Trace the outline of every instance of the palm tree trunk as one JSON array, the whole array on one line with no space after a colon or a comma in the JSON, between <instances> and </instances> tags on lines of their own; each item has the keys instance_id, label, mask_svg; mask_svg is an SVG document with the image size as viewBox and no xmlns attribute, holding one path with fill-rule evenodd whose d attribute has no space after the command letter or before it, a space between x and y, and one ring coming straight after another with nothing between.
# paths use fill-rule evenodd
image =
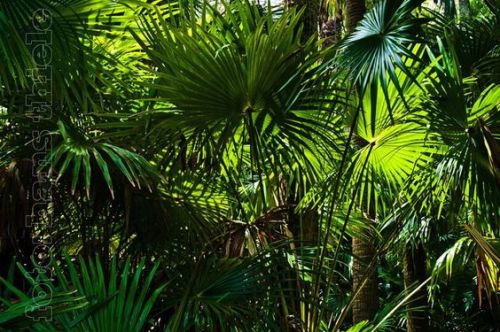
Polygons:
<instances>
[{"instance_id":1,"label":"palm tree trunk","mask_svg":"<svg viewBox=\"0 0 500 332\"><path fill-rule=\"evenodd\" d=\"M458 0L458 2L456 5L458 8L458 12L460 19L462 19L470 17L470 5L469 0Z\"/></svg>"},{"instance_id":2,"label":"palm tree trunk","mask_svg":"<svg viewBox=\"0 0 500 332\"><path fill-rule=\"evenodd\" d=\"M301 193L292 192L287 199L287 205L289 206L288 217L288 227L294 236L294 240L298 241L295 245L299 247L317 245L319 240L319 217L318 212L311 208L311 209L301 214L296 213L295 208L303 196Z\"/></svg>"},{"instance_id":3,"label":"palm tree trunk","mask_svg":"<svg viewBox=\"0 0 500 332\"><path fill-rule=\"evenodd\" d=\"M352 263L353 283L353 294L357 294L353 302L353 323L355 324L365 320L372 320L376 313L379 307L378 286L378 281L376 267L374 263L376 251L373 234L370 232L359 238L353 238L352 243L353 265ZM368 221L373 224L373 219L369 217Z\"/></svg>"},{"instance_id":4,"label":"palm tree trunk","mask_svg":"<svg viewBox=\"0 0 500 332\"><path fill-rule=\"evenodd\" d=\"M420 242L415 248L406 248L404 259L403 269L405 288L408 289L411 285L420 284L426 280L426 259L425 250ZM425 332L429 331L428 319L426 316L426 310L427 304L425 288L423 288L415 295L414 299L408 307L410 309L418 307L418 311L409 310L407 317L407 332Z\"/></svg>"},{"instance_id":5,"label":"palm tree trunk","mask_svg":"<svg viewBox=\"0 0 500 332\"><path fill-rule=\"evenodd\" d=\"M313 210L306 212L303 217L302 228L303 241L307 245L314 246L318 244L319 238L319 216L317 212Z\"/></svg>"},{"instance_id":6,"label":"palm tree trunk","mask_svg":"<svg viewBox=\"0 0 500 332\"><path fill-rule=\"evenodd\" d=\"M336 43L340 40L342 36L343 24L343 17L341 7L340 0L335 0L335 11L331 17L329 14L327 8L320 8L320 38L326 39L325 40L323 45L328 46Z\"/></svg>"},{"instance_id":7,"label":"palm tree trunk","mask_svg":"<svg viewBox=\"0 0 500 332\"><path fill-rule=\"evenodd\" d=\"M376 260L376 250L373 235L370 233L361 238L353 237L352 242L352 247L353 263L352 267L353 279L353 294L357 294L353 301L353 323L356 324L364 320L369 321L373 319L379 307L378 290L378 282L375 258ZM361 21L366 11L365 0L346 0L347 20L347 32L352 33L359 21ZM373 224L375 214L370 207L367 219L369 223Z\"/></svg>"},{"instance_id":8,"label":"palm tree trunk","mask_svg":"<svg viewBox=\"0 0 500 332\"><path fill-rule=\"evenodd\" d=\"M30 257L34 252L37 241L33 238L35 223L39 222L39 211L42 205L36 203L34 189L38 189L39 201L46 197L46 193L40 184L33 175L33 160L22 159L12 162L8 165L0 169L0 277L7 278L12 263L30 264ZM15 268L14 281L14 285L23 288L25 283L25 278ZM44 246L40 244L39 249Z\"/></svg>"},{"instance_id":9,"label":"palm tree trunk","mask_svg":"<svg viewBox=\"0 0 500 332\"><path fill-rule=\"evenodd\" d=\"M373 236L371 232L362 237L352 237L352 248L353 262L352 266L353 282L353 292L356 296L353 301L353 323L356 324L364 320L369 321L373 319L379 307L378 288L378 282L376 266L376 250ZM346 0L347 20L347 32L352 33L359 21L361 21L366 11L365 0ZM372 209L368 208L369 211L367 221L373 225L374 219L375 214Z\"/></svg>"},{"instance_id":10,"label":"palm tree trunk","mask_svg":"<svg viewBox=\"0 0 500 332\"><path fill-rule=\"evenodd\" d=\"M319 26L320 6L320 0L285 0L285 6L288 8L297 7L299 10L304 7L304 12L301 18L301 21L303 25L303 40L309 39L313 34L318 33Z\"/></svg>"},{"instance_id":11,"label":"palm tree trunk","mask_svg":"<svg viewBox=\"0 0 500 332\"><path fill-rule=\"evenodd\" d=\"M347 14L347 28L348 32L352 32L357 24L363 17L366 11L366 9L365 0L347 0L346 4Z\"/></svg>"}]
</instances>

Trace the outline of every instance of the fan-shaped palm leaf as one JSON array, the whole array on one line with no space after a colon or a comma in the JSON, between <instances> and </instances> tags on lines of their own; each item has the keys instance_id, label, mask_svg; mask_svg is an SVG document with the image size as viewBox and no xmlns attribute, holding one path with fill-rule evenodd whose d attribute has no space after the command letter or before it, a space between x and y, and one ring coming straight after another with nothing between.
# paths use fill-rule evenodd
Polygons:
<instances>
[{"instance_id":1,"label":"fan-shaped palm leaf","mask_svg":"<svg viewBox=\"0 0 500 332\"><path fill-rule=\"evenodd\" d=\"M145 275L144 271L146 265L144 259L134 266L128 258L123 268L119 271L117 260L113 259L110 266L109 277L105 277L105 270L98 258L86 261L80 257L78 265L71 258L67 257L60 263L54 259L49 266L53 269L54 277L46 272L46 268L42 268L35 263L39 275L32 279L29 272L19 264L19 268L30 284L40 295L35 299L18 289L7 281L0 279L19 299L19 303L7 303L7 310L0 314L0 326L6 328L14 328L18 329L29 328L35 331L53 331L62 329L76 331L141 331L146 324L149 315L164 286L153 286L153 280L160 263L156 263ZM50 320L43 309L53 305Z\"/></svg>"},{"instance_id":2,"label":"fan-shaped palm leaf","mask_svg":"<svg viewBox=\"0 0 500 332\"><path fill-rule=\"evenodd\" d=\"M89 194L93 178L91 173L100 173L110 191L113 198L114 196L113 186L114 168L127 179L133 187L137 186L146 185L151 190L155 188L157 175L148 161L138 154L108 143L97 143L86 137L74 130L69 132L61 120L58 123L60 132L63 140L59 145L53 148L47 159L47 164L50 165L50 171L55 171L60 179L66 173L71 173L71 191L74 193L81 178L84 182L83 186Z\"/></svg>"},{"instance_id":3,"label":"fan-shaped palm leaf","mask_svg":"<svg viewBox=\"0 0 500 332\"><path fill-rule=\"evenodd\" d=\"M490 212L498 216L499 197L498 192L500 162L498 158L499 145L498 140L500 87L493 85L487 88L475 99L472 93L475 82L463 79L456 58L441 45L442 58L434 60L434 69L429 73L425 105L429 110L430 128L442 137L443 146L442 150L443 156L439 159L436 168L436 177L427 178L433 184L429 186L442 203L441 208L446 201L446 197L457 192L463 193L463 199L453 200L453 204L457 206L481 206L479 213L490 220Z\"/></svg>"},{"instance_id":4,"label":"fan-shaped palm leaf","mask_svg":"<svg viewBox=\"0 0 500 332\"><path fill-rule=\"evenodd\" d=\"M396 67L411 77L411 73L408 69L404 59L406 57L419 61L418 57L413 54L409 46L419 40L419 27L425 20L415 17L412 13L421 1L407 0L403 1L393 0L390 1L378 1L359 23L354 32L347 37L340 45L340 65L346 68L355 83L359 83L362 95L369 85L375 83L380 85L386 98L388 98L388 82L392 82L403 101L405 97L396 72ZM388 116L392 116L391 111Z\"/></svg>"},{"instance_id":5,"label":"fan-shaped palm leaf","mask_svg":"<svg viewBox=\"0 0 500 332\"><path fill-rule=\"evenodd\" d=\"M206 13L199 21L161 27L149 24L144 25L143 33L147 38L146 42L139 40L157 68L154 72L157 78L154 83L160 97L175 107L168 111L174 115L156 125L166 130L182 130L188 133L185 137L192 137L189 131L195 128L206 137L200 140L212 145L216 156L224 155L235 146L249 145L254 169L259 173L264 172L264 159L269 166L270 156L275 156L274 161L294 162L310 150L309 157L315 157L316 144L326 146L328 142L333 143L329 135L328 128L320 124L319 114L320 104L316 92L322 86L314 87L312 79L316 73L314 64L321 58L313 38L302 44L298 25L299 17L293 10L274 20L272 13L261 13L258 7L243 1L224 5L225 14L221 15L211 8L207 8ZM301 152L292 156L291 150ZM307 157L300 160L308 164ZM313 167L310 161L307 167ZM279 156L286 155L286 159Z\"/></svg>"}]
</instances>

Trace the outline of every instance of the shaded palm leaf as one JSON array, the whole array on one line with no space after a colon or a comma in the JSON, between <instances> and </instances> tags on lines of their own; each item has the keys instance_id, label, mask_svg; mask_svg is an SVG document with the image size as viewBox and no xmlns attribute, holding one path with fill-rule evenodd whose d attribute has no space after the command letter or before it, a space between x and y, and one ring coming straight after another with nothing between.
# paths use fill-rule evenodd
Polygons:
<instances>
[{"instance_id":1,"label":"shaded palm leaf","mask_svg":"<svg viewBox=\"0 0 500 332\"><path fill-rule=\"evenodd\" d=\"M67 257L61 262L52 259L50 266L53 277L35 263L39 273L36 280L30 277L26 280L38 291L46 287L51 291L44 294L35 299L21 291L5 280L0 280L15 293L20 301L16 303L8 303L8 309L0 314L0 326L7 328L28 328L38 331L54 331L59 329L78 331L141 331L146 324L150 312L156 300L165 286L153 287L153 279L159 266L158 262L144 275L145 263L144 259L134 266L128 258L122 270L118 270L117 259L112 259L110 267L108 280L105 276L105 270L98 258L86 261L80 257L78 265L71 258ZM43 314L43 307L52 306L52 319L35 319L37 314ZM26 276L30 276L29 272L19 264L20 271ZM33 319L26 319L26 314L31 314ZM33 306L33 300L37 300L38 305Z\"/></svg>"},{"instance_id":2,"label":"shaded palm leaf","mask_svg":"<svg viewBox=\"0 0 500 332\"><path fill-rule=\"evenodd\" d=\"M73 130L69 132L61 120L58 124L63 141L51 151L47 158L47 164L50 165L50 170L55 171L60 179L66 173L70 173L71 189L72 193L74 193L81 178L83 178L83 186L89 196L90 189L93 179L92 175L99 172L114 198L113 181L117 181L115 171L116 170L125 177L132 186L141 188L141 185L145 185L151 190L155 188L157 175L148 161L138 154L108 143L97 143Z\"/></svg>"},{"instance_id":3,"label":"shaded palm leaf","mask_svg":"<svg viewBox=\"0 0 500 332\"><path fill-rule=\"evenodd\" d=\"M388 98L388 82L392 82L403 101L405 97L396 74L396 67L411 77L410 72L405 64L404 56L419 61L418 57L413 54L407 46L419 40L419 26L426 21L411 14L421 1L404 0L406 1L390 0L392 1L378 1L372 10L367 13L357 26L353 33L348 36L340 45L340 64L348 70L355 83L359 83L362 93L373 83L379 84L386 98ZM392 116L391 111L388 116Z\"/></svg>"}]
</instances>

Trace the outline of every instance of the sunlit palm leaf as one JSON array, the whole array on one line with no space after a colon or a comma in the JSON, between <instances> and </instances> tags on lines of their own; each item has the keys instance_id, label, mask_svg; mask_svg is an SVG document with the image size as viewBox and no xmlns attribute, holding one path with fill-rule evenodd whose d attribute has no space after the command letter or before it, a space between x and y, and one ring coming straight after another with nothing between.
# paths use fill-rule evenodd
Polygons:
<instances>
[{"instance_id":1,"label":"sunlit palm leaf","mask_svg":"<svg viewBox=\"0 0 500 332\"><path fill-rule=\"evenodd\" d=\"M314 64L321 57L312 38L302 45L298 26L299 16L292 11L275 20L270 13L260 13L258 7L244 2L224 5L225 11L224 17L209 7L205 10L210 13L202 17L198 22L164 26L145 23L143 33L147 38L146 42L139 40L157 68L154 73L157 77L153 84L162 100L173 103L175 116L156 124L165 130L181 129L186 132L194 128L205 134L207 144L212 144L216 156L224 155L232 144L249 144L254 169L259 173L265 172L263 165L265 160L268 165L271 160L294 163L296 157L309 152L309 156L314 157L315 143L326 145L333 142L325 125L320 125L320 103L316 98L317 89L313 86L311 80L316 73ZM299 152L293 157L291 150ZM282 154L289 159L278 158Z\"/></svg>"}]
</instances>

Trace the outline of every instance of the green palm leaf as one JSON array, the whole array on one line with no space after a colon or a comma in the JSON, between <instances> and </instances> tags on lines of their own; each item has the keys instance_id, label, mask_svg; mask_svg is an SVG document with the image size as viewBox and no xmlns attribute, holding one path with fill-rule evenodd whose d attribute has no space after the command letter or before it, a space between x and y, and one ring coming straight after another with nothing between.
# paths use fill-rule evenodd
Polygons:
<instances>
[{"instance_id":1,"label":"green palm leaf","mask_svg":"<svg viewBox=\"0 0 500 332\"><path fill-rule=\"evenodd\" d=\"M412 13L421 1L404 0L406 1L391 0L389 1L378 1L357 26L353 33L348 36L339 46L340 56L340 65L346 68L355 83L359 83L361 94L372 84L379 84L386 98L388 98L388 82L392 82L403 101L405 97L397 77L396 68L402 71L409 76L413 76L405 63L405 57L420 61L410 50L410 45L419 41L420 27L425 20L420 18L416 18ZM393 116L391 111L388 116Z\"/></svg>"},{"instance_id":2,"label":"green palm leaf","mask_svg":"<svg viewBox=\"0 0 500 332\"><path fill-rule=\"evenodd\" d=\"M254 169L260 173L266 171L262 165L270 163L269 156L275 156L274 160L288 161L277 157L283 152L290 160L294 157L290 151L300 151L294 156L316 151L315 143L324 144L332 143L328 128L320 120L321 108L317 93L322 86L313 84L312 78L318 73L315 64L321 57L313 38L302 44L300 36L299 15L292 10L276 20L270 12L261 13L258 7L244 1L224 5L226 14L222 15L213 8L207 6L205 15L197 22L188 21L177 25L164 26L145 23L143 30L146 40L136 37L157 68L153 73L157 77L152 85L158 92L161 101L170 103L174 108L166 111L173 115L156 124L156 128L165 131L182 130L187 138L193 130L206 136L203 140L200 136L192 137L213 146L215 156L223 156L232 148L232 144L248 144ZM274 164L275 170L280 166ZM314 157L315 152L308 155Z\"/></svg>"},{"instance_id":3,"label":"green palm leaf","mask_svg":"<svg viewBox=\"0 0 500 332\"><path fill-rule=\"evenodd\" d=\"M46 286L53 293L46 293L35 298L25 294L7 281L0 280L4 284L16 294L20 300L16 303L7 303L7 309L0 314L0 327L9 328L29 328L36 331L56 331L61 329L76 331L141 331L144 327L154 304L165 286L153 286L153 282L159 263L154 264L148 272L144 273L146 262L142 259L138 264L132 265L129 258L125 263L124 267L119 271L117 260L113 259L110 264L109 276L105 278L105 270L98 258L85 260L81 256L77 264L68 256L61 262L52 259L50 266L53 270L55 281L52 276L43 272L39 273L36 279L30 277L26 279L36 290ZM51 319L35 319L37 315L48 314L42 310L45 306L50 306ZM31 275L23 266L17 265L25 277ZM35 263L32 264L40 271L46 271ZM33 319L26 319L31 312Z\"/></svg>"},{"instance_id":4,"label":"green palm leaf","mask_svg":"<svg viewBox=\"0 0 500 332\"><path fill-rule=\"evenodd\" d=\"M66 174L70 174L71 189L72 195L76 191L81 178L83 178L83 187L89 196L92 183L95 178L96 174L100 175L109 189L112 197L114 197L113 182L118 180L117 175L121 174L129 182L131 186L141 188L141 185L147 186L151 190L156 187L157 175L150 163L141 156L135 153L109 143L99 143L85 137L76 130L69 131L62 121L58 121L58 126L63 140L59 145L54 147L48 156L45 164L50 167L50 172L56 172L59 179ZM69 165L73 165L72 170Z\"/></svg>"}]
</instances>

